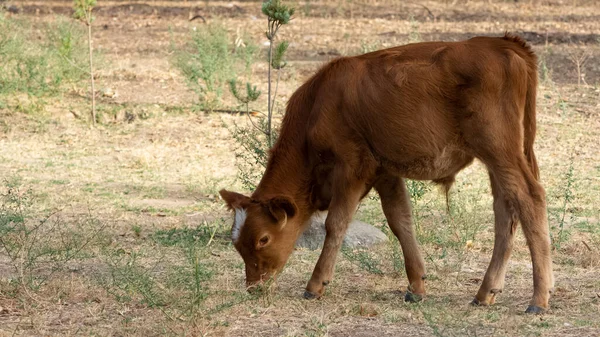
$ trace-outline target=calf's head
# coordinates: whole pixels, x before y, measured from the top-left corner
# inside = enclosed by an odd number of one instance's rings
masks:
[[[256,285],[268,280],[282,270],[294,247],[298,234],[299,224],[293,223],[298,221],[297,208],[294,202],[289,198],[281,196],[263,200],[254,200],[241,194],[224,190],[220,190],[220,194],[230,209],[235,211],[234,221],[231,232],[233,244],[244,260],[246,275],[246,284],[250,291]]]

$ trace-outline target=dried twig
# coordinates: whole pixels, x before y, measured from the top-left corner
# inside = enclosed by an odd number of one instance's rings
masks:
[[[212,110],[203,110],[201,111],[208,112],[214,112],[232,114],[240,114],[240,115],[248,113],[244,110],[224,109],[214,109]],[[258,111],[250,111],[248,112],[251,116],[255,116],[262,113]]]
[[[586,242],[582,240],[583,245],[590,251],[593,251],[590,247]]]
[[[77,112],[73,110],[69,110],[72,115],[77,119],[81,119],[81,117]]]
[[[72,60],[61,54],[61,57],[66,61],[72,66],[76,69],[86,74],[87,75],[91,75],[90,71],[82,68],[75,64]]]
[[[436,20],[436,16],[429,8],[422,4],[408,1],[407,1],[404,3],[419,6],[426,10],[431,18],[435,23]]]
[[[196,20],[194,19],[198,19],[198,18],[202,20],[204,24],[205,23],[207,22],[205,18],[201,15],[195,15],[189,19],[190,22]]]
[[[247,116],[248,118],[252,124],[254,128],[255,128],[267,136],[269,136],[269,133],[262,128],[256,125],[253,120],[249,112],[248,111]]]
[[[583,67],[588,60],[590,55],[591,54],[589,50],[581,48],[571,47],[573,48],[569,48],[568,54],[571,61],[575,64],[577,73],[578,82],[578,86],[580,86],[582,81],[583,81],[585,85],[588,85],[585,79],[585,74],[581,72]]]

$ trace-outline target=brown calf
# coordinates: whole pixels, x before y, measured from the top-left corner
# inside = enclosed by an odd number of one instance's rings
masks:
[[[547,309],[553,282],[544,190],[537,179],[539,174],[533,148],[536,127],[535,108],[537,79],[536,56],[521,38],[508,34],[501,38],[478,37],[462,42],[432,42],[406,45],[352,57],[339,58],[327,64],[297,90],[289,100],[279,139],[271,151],[266,171],[258,187],[251,197],[223,190],[220,195],[236,213],[232,233],[234,245],[244,259],[248,287],[280,272],[312,214],[318,210],[329,210],[325,223],[327,234],[321,254],[305,292],[305,298],[319,298],[332,278],[335,261],[349,223],[361,199],[373,188],[380,194],[384,214],[403,251],[410,290],[406,300],[415,300],[425,294],[425,268],[412,227],[410,206],[403,178],[431,180],[449,189],[456,174],[477,158],[488,168],[494,200],[495,224],[495,243],[491,262],[473,304],[490,305],[503,288],[507,264],[518,222],[522,225],[533,263],[534,293],[527,312],[541,312]]]

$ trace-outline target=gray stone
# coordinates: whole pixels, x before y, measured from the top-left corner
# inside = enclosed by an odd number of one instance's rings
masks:
[[[369,224],[354,219],[350,224],[343,242],[343,245],[350,248],[369,247],[382,242],[387,242],[388,238],[383,232]],[[326,233],[324,222],[325,222],[326,214],[321,215],[316,215],[311,218],[311,222],[304,232],[299,238],[296,243],[296,247],[307,248],[312,250],[316,250],[322,248]]]

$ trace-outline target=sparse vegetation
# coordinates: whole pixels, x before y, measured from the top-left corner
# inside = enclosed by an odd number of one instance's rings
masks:
[[[539,62],[539,67],[538,65],[539,72],[539,76],[542,84],[547,85],[553,85],[552,81],[552,77],[551,70],[548,66],[548,59],[553,50],[549,46],[547,40],[545,46],[542,52],[538,54]]]
[[[536,317],[520,314],[531,291],[531,260],[520,228],[517,233],[504,290],[492,307],[478,308],[468,305],[481,283],[493,248],[493,210],[486,168],[477,161],[457,176],[447,211],[445,196],[430,182],[407,181],[417,232],[427,271],[427,297],[417,305],[403,302],[407,283],[401,247],[389,229],[374,191],[360,205],[355,217],[383,229],[391,242],[367,249],[344,250],[339,256],[334,278],[322,301],[305,301],[301,296],[320,252],[296,249],[278,281],[251,295],[245,291],[244,264],[230,241],[231,216],[217,195],[220,188],[252,190],[261,177],[269,145],[265,134],[268,108],[268,41],[260,3],[241,1],[231,3],[204,1],[197,10],[206,20],[187,21],[178,8],[191,5],[182,1],[130,3],[126,6],[100,1],[94,12],[94,50],[103,57],[94,78],[119,92],[118,100],[97,93],[97,129],[76,121],[73,112],[89,110],[89,78],[85,25],[53,13],[72,13],[73,0],[0,3],[5,8],[16,4],[18,10],[0,12],[0,335],[54,335],[193,336],[322,336],[353,335],[528,336],[539,335],[585,336],[597,334],[600,280],[600,160],[597,144],[600,138],[598,58],[600,43],[592,33],[598,26],[592,1],[540,2],[534,8],[527,2],[474,0],[457,2],[429,1],[426,5],[438,18],[433,22],[422,7],[390,0],[312,1],[298,4],[299,15],[279,31],[273,45],[271,102],[274,140],[284,103],[298,86],[330,58],[383,48],[418,40],[457,40],[472,35],[522,31],[539,56],[538,129],[535,148],[548,205],[548,221],[551,228],[556,286],[549,313]],[[226,50],[205,74],[202,63],[210,44]],[[195,62],[195,70],[180,72],[179,61]],[[588,57],[578,73],[575,58],[586,50]],[[290,44],[278,62],[277,47],[283,39]],[[244,113],[195,113],[210,110],[239,110]],[[247,133],[230,133],[236,124]],[[209,91],[204,77],[214,84]]]
[[[419,30],[419,23],[411,16],[409,19],[410,23],[409,42],[412,43],[417,43],[422,41],[422,39]]]
[[[20,177],[11,177],[4,181],[4,185],[0,190],[0,255],[6,257],[12,270],[10,280],[7,284],[8,289],[3,289],[0,285],[0,293],[7,292],[15,295],[22,291],[29,297],[33,298],[30,292],[37,291],[51,279],[54,274],[64,270],[70,262],[78,259],[85,258],[88,248],[98,241],[105,228],[94,219],[83,217],[67,227],[64,220],[54,212],[35,217],[33,212],[34,198],[32,190],[22,190]]]
[[[366,249],[352,249],[344,247],[342,250],[343,256],[348,260],[357,263],[360,268],[372,274],[378,274],[382,276],[383,272],[379,267],[379,261],[373,258]]]
[[[246,114],[250,117],[249,103],[256,101],[259,97],[262,91],[257,90],[257,86],[252,86],[248,81],[246,84],[246,91],[244,95],[238,91],[238,85],[236,80],[230,80],[229,85],[230,83],[230,91],[238,101],[246,107]]]
[[[209,112],[223,107],[222,96],[227,89],[227,85],[238,76],[249,76],[252,64],[258,48],[250,40],[239,37],[235,45],[225,28],[216,23],[194,28],[191,33],[192,37],[187,51],[176,51],[175,64],[181,71],[191,89],[195,91],[199,99],[200,109]]]
[[[96,0],[73,0],[74,13],[74,17],[84,23],[87,27],[88,56],[89,60],[90,93],[91,101],[91,111],[92,123],[96,126],[96,97],[94,73],[93,52],[93,34],[92,23],[94,19],[92,14],[93,8],[97,5]]]
[[[238,93],[236,81],[230,82],[230,90],[239,102],[246,105],[246,114],[251,125],[243,126],[236,125],[232,131],[233,138],[240,144],[236,156],[238,168],[238,177],[246,189],[254,190],[267,163],[268,151],[272,146],[278,135],[277,127],[273,125],[273,116],[282,69],[286,66],[285,55],[289,45],[288,41],[282,41],[275,46],[276,37],[281,26],[289,23],[296,9],[284,5],[280,0],[271,0],[263,2],[262,12],[267,18],[268,27],[265,34],[269,42],[267,57],[268,64],[267,83],[268,88],[267,97],[267,115],[261,113],[255,122],[248,111],[248,103],[257,100],[260,94],[256,87],[247,82],[247,92],[244,97]],[[277,72],[274,91],[272,93],[272,68]]]
[[[580,87],[582,82],[587,85],[585,77],[586,75],[584,71],[584,68],[590,56],[590,52],[587,48],[579,46],[571,46],[569,53],[569,57],[573,63],[575,67],[577,75],[577,82]]]
[[[82,43],[82,34],[77,28],[64,19],[60,19],[44,26],[39,32],[41,43],[37,42],[36,35],[28,28],[30,24],[27,19],[13,19],[0,12],[0,101],[9,106],[16,107],[20,110],[27,113],[37,111],[45,105],[45,98],[59,94],[64,86],[75,83],[82,79],[85,72],[80,68],[84,61],[81,51]]]
[[[364,54],[372,52],[381,49],[381,42],[377,41],[370,42],[370,40],[362,40],[360,46],[360,54]]]
[[[573,219],[568,218],[573,216],[570,210],[574,195],[573,191],[574,187],[575,179],[573,175],[574,174],[573,159],[571,158],[569,167],[564,177],[564,190],[561,197],[562,205],[557,211],[550,211],[551,215],[555,218],[553,222],[557,225],[551,226],[553,249],[560,249],[562,244],[567,241],[570,234],[570,230],[567,226],[567,222]]]
[[[274,50],[277,34],[281,26],[289,23],[296,9],[282,4],[281,0],[268,0],[263,3],[262,8],[262,12],[267,18],[268,27],[266,32],[266,36],[269,41],[268,58],[268,73],[267,77],[268,87],[267,115],[266,130],[263,131],[267,137],[268,147],[272,146],[275,139],[272,129],[272,120],[279,79],[280,70],[285,67],[284,54],[288,47],[289,43],[285,41],[280,42]],[[272,69],[277,70],[278,76],[276,83],[276,89],[272,94],[272,79],[271,75]]]
[[[241,126],[235,124],[235,129],[231,132],[233,138],[238,144],[238,148],[235,153],[236,163],[238,171],[238,178],[245,190],[253,191],[262,176],[267,163],[269,146],[264,133],[259,130],[265,130],[267,127],[267,118],[258,118],[256,122],[252,122],[251,125]],[[277,136],[277,129],[273,128],[271,132],[276,139]]]

